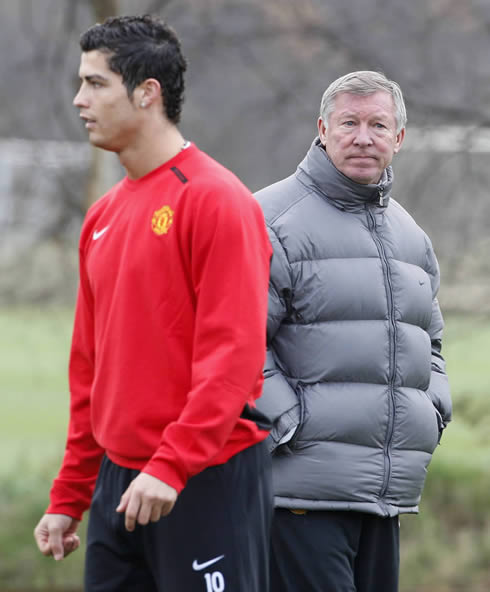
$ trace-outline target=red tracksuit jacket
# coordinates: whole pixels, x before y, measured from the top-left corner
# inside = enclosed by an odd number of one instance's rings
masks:
[[[226,462],[232,455],[268,437],[267,427],[260,422],[253,403],[262,390],[270,255],[271,251],[260,207],[239,179],[192,144],[175,157],[137,181],[125,178],[90,208],[82,229],[80,241],[80,280],[69,368],[71,401],[69,430],[64,460],[51,491],[50,513],[63,513],[79,519],[89,505],[100,463],[104,452],[114,463],[153,475],[180,491],[190,477],[208,467]]]

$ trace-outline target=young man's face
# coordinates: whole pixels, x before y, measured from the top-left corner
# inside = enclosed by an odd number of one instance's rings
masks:
[[[390,92],[378,91],[366,96],[357,95],[345,92],[338,95],[335,99],[335,106],[328,119],[327,127],[320,117],[318,124],[320,138],[334,166],[348,177],[361,184],[378,183],[385,168],[391,163],[393,156],[399,150],[406,130],[402,129],[397,135],[394,103]]]
[[[72,103],[80,110],[80,116],[85,122],[85,126],[89,133],[89,141],[94,145],[103,149],[119,153],[130,145],[134,140],[140,128],[139,112],[134,103],[128,96],[126,88],[122,81],[122,76],[111,71],[107,62],[108,54],[96,50],[82,53],[79,74],[81,81],[80,88]]]

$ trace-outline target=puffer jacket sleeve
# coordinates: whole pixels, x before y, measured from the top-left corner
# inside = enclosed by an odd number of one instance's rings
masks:
[[[257,401],[257,407],[270,418],[273,425],[268,441],[270,452],[274,451],[279,445],[286,442],[291,437],[299,424],[300,416],[300,407],[295,391],[280,368],[280,363],[274,351],[274,338],[282,323],[288,316],[287,302],[288,296],[291,292],[291,276],[289,263],[286,254],[275,232],[269,227],[269,236],[273,249],[269,287],[267,333],[267,352],[264,373],[265,378],[262,396]]]
[[[428,393],[434,405],[441,417],[441,431],[451,421],[452,413],[452,407],[450,391],[447,374],[445,361],[441,354],[444,323],[437,296],[440,281],[439,266],[429,238],[426,236],[427,257],[429,266],[428,270],[431,280],[433,298],[431,322],[428,331],[431,341],[432,356],[431,363],[431,376]]]

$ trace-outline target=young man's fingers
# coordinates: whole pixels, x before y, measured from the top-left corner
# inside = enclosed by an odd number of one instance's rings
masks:
[[[65,548],[65,541],[69,543],[69,548],[75,550],[80,544],[79,538],[76,531],[79,521],[72,518],[66,515],[58,514],[45,514],[39,522],[34,531],[34,537],[38,547],[42,554],[46,556],[52,555],[56,560],[60,560],[66,555]]]
[[[146,499],[143,496],[138,513],[137,522],[141,525],[145,525],[149,522],[153,512],[154,506],[151,501]]]
[[[63,559],[64,555],[63,541],[62,532],[61,528],[55,527],[50,529],[48,539],[48,547],[50,552],[53,556],[55,560],[59,560]]]
[[[172,510],[176,502],[172,500],[168,500],[168,501],[164,503],[161,509],[161,516],[164,517],[168,515]]]
[[[125,512],[125,529],[131,532],[134,531],[137,518],[140,510],[141,500],[139,495],[136,492],[129,496]]]
[[[77,534],[72,534],[65,537],[63,541],[64,555],[65,557],[79,548],[80,544],[80,540]]]
[[[154,505],[152,509],[151,516],[150,518],[151,522],[158,522],[163,515],[163,506],[159,505]]]
[[[125,512],[126,509],[131,495],[132,485],[132,481],[126,490],[122,495],[119,504],[116,509],[117,510],[115,511],[120,513]]]
[[[38,547],[42,554],[47,556],[52,554],[49,545],[48,536],[48,532],[41,532],[36,529],[34,532],[34,536]]]

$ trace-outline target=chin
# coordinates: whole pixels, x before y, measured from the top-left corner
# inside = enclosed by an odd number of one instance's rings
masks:
[[[364,171],[362,172],[357,171],[352,174],[346,173],[345,174],[354,181],[360,184],[374,184],[378,183],[378,182],[381,177],[381,173],[376,172],[376,174],[369,174]]]
[[[91,145],[96,146],[94,147],[104,148],[104,143],[102,139],[101,138],[94,135],[89,135],[89,137],[88,139]]]
[[[92,146],[108,151],[116,151],[114,147],[112,147],[106,140],[105,142],[103,138],[91,137],[93,138],[89,138],[89,140]]]

